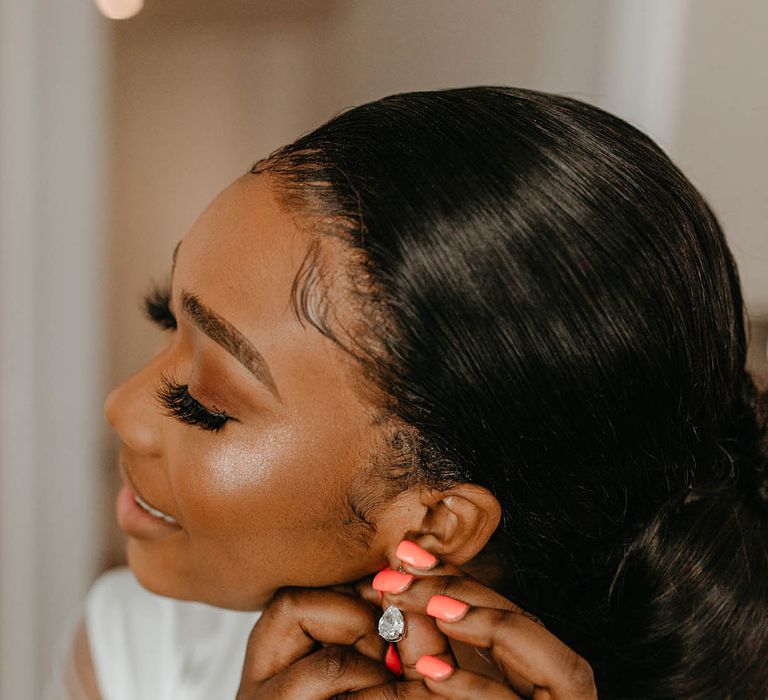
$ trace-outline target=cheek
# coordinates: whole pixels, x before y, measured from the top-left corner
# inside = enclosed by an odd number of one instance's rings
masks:
[[[186,435],[169,452],[169,468],[172,488],[180,517],[190,538],[222,540],[236,537],[238,533],[254,536],[264,535],[270,530],[313,528],[333,517],[338,509],[332,494],[344,490],[339,482],[343,479],[341,466],[328,451],[308,444],[299,432],[283,424],[259,431],[257,437],[250,436],[240,424],[236,428],[225,435]]]

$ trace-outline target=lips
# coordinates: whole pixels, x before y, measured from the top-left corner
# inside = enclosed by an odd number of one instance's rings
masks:
[[[156,507],[143,496],[141,492],[136,486],[128,471],[126,466],[120,461],[120,471],[124,480],[134,493],[136,502],[140,507],[154,516],[170,524],[178,524],[175,517]]]

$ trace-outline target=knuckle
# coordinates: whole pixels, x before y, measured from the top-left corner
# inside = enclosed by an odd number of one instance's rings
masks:
[[[490,609],[487,613],[488,620],[492,630],[492,638],[497,642],[504,641],[509,633],[517,630],[520,624],[520,614],[515,611],[499,609]]]
[[[406,700],[420,697],[422,696],[413,692],[413,685],[399,683],[397,684],[389,684],[383,687],[383,700]]]
[[[518,643],[523,617],[520,613],[513,610],[495,609],[490,609],[485,612],[490,629],[491,649],[492,654],[500,658],[508,656],[512,648]]]
[[[590,695],[595,689],[595,683],[594,672],[590,664],[582,657],[574,653],[571,653],[568,664],[567,677],[568,684],[577,695]]]
[[[324,684],[328,684],[333,683],[340,679],[346,672],[350,663],[350,653],[342,647],[334,646],[329,646],[315,653],[315,672],[319,681]]]
[[[421,700],[424,698],[432,698],[437,697],[428,690],[421,681],[407,681],[403,682],[390,683],[363,690],[362,691],[333,696],[333,700],[363,700],[395,700]]]
[[[493,693],[493,689],[496,684],[489,680],[489,678],[483,675],[477,674],[473,674],[466,679],[464,692],[468,695],[472,695],[479,698],[489,697],[488,693]]]
[[[524,609],[520,608],[519,613],[541,626],[546,628],[543,621],[538,617],[532,613]]]
[[[452,597],[461,592],[465,578],[458,576],[445,576],[440,578],[437,588],[437,593],[441,595]]]
[[[280,617],[293,615],[299,605],[298,599],[299,595],[296,589],[292,588],[281,588],[273,596],[269,604],[267,609],[272,616]]]
[[[388,685],[383,687],[382,692],[382,700],[403,700],[403,696],[397,686],[392,685]]]

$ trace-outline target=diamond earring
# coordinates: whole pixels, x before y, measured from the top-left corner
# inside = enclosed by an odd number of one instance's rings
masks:
[[[401,610],[394,605],[390,605],[379,620],[378,625],[378,632],[381,637],[389,642],[399,642],[405,637],[406,631],[406,625],[404,617]]]

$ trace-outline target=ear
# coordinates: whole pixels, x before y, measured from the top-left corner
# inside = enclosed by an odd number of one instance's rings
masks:
[[[436,491],[417,487],[409,492],[405,499],[412,504],[407,508],[410,518],[395,518],[389,522],[388,532],[384,533],[387,559],[397,567],[394,551],[402,539],[409,539],[446,562],[459,566],[474,558],[484,547],[499,524],[501,517],[501,507],[495,496],[488,490],[475,484],[463,483],[442,491]]]

